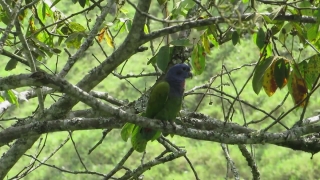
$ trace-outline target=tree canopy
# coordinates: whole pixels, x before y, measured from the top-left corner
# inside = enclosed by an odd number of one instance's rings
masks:
[[[174,168],[188,169],[191,173],[181,176],[190,179],[206,179],[197,165],[206,166],[205,162],[199,163],[196,158],[202,154],[191,153],[198,143],[206,141],[219,145],[220,153],[209,153],[207,159],[217,160],[220,155],[228,178],[238,179],[243,178],[264,179],[262,168],[268,165],[258,163],[263,156],[255,153],[256,147],[269,148],[261,145],[274,145],[272,149],[283,149],[309,153],[313,156],[320,151],[318,114],[320,62],[320,0],[293,0],[284,1],[262,0],[127,0],[75,0],[71,1],[29,0],[0,1],[0,54],[2,58],[0,78],[0,152],[4,152],[0,160],[0,179],[20,179],[42,171],[44,166],[64,174],[107,179],[143,179],[160,178],[146,173],[155,171],[158,166],[167,166],[166,174],[161,175],[162,179],[170,179],[170,163],[175,161]],[[178,63],[189,64],[195,77],[187,81],[182,109],[176,120],[177,126],[163,124],[160,120],[143,117],[139,114],[144,112],[150,91],[155,84],[163,79],[169,67]],[[176,135],[178,140],[162,136],[153,142],[148,143],[146,151],[142,154],[133,151],[129,142],[125,142],[120,138],[128,135],[119,131],[126,122]],[[58,160],[62,165],[56,167],[54,159],[68,141],[72,142],[67,154]],[[247,169],[238,166],[233,160],[233,150],[240,152],[243,164]],[[210,177],[222,178],[219,174]],[[102,137],[96,135],[102,131]],[[318,178],[310,174],[309,178]],[[303,175],[295,175],[299,179]]]

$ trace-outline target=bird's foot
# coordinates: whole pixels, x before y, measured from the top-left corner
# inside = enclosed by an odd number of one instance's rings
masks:
[[[174,131],[175,131],[177,127],[175,122],[173,121],[169,121],[170,123],[173,127]]]
[[[161,120],[161,121],[163,124],[165,130],[167,126],[167,121]]]

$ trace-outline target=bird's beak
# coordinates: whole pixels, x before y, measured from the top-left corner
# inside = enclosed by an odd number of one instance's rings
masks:
[[[193,78],[193,75],[190,71],[188,74],[188,78]]]

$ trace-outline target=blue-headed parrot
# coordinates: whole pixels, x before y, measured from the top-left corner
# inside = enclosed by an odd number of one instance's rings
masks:
[[[191,77],[190,67],[185,64],[176,64],[169,69],[166,75],[164,80],[156,84],[151,91],[145,112],[141,113],[141,117],[142,116],[154,119],[158,119],[164,121],[164,122],[168,121],[172,123],[174,122],[181,108],[183,97],[184,90],[185,86],[185,79]],[[144,152],[148,141],[157,139],[161,135],[161,131],[154,130],[129,123],[126,123],[123,127],[121,133],[122,139],[126,141],[131,134],[131,142],[132,146],[136,151],[140,152]]]

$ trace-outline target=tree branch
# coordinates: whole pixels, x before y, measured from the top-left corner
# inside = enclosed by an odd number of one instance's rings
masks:
[[[23,74],[0,79],[0,89],[7,88],[12,88],[9,83],[17,85],[24,85],[31,86],[29,85],[39,86],[42,84],[46,84],[46,85],[61,91],[79,99],[81,101],[87,104],[96,110],[100,111],[102,114],[115,117],[123,122],[128,122],[135,123],[143,127],[149,127],[173,134],[188,137],[195,139],[205,140],[224,143],[227,144],[246,144],[269,143],[287,147],[298,150],[315,153],[319,151],[319,146],[317,138],[310,137],[306,138],[300,137],[304,135],[318,132],[320,129],[320,125],[312,125],[296,128],[279,133],[273,133],[254,131],[250,129],[243,129],[243,127],[234,123],[228,123],[228,127],[225,122],[223,126],[220,121],[214,120],[200,114],[193,114],[193,117],[201,118],[203,120],[186,120],[186,122],[195,122],[196,127],[206,127],[206,130],[190,128],[185,128],[177,125],[176,131],[171,127],[163,128],[162,123],[158,121],[147,120],[142,117],[131,114],[119,109],[102,103],[80,89],[64,80],[48,74],[36,75],[43,72],[38,72],[31,75]],[[112,128],[114,127],[107,126],[103,127],[99,126],[99,128]],[[215,128],[213,131],[207,128],[209,127]],[[311,144],[315,148],[309,149],[309,148]],[[217,127],[221,127],[221,131],[216,129]],[[199,122],[203,122],[208,124],[199,124]],[[52,116],[47,117],[52,119]],[[215,122],[219,122],[221,123],[213,123]],[[212,125],[209,124],[211,121]]]
[[[244,157],[245,157],[248,164],[251,169],[253,177],[253,180],[260,180],[260,172],[259,172],[257,164],[252,156],[247,149],[245,145],[238,145],[238,147]]]
[[[21,0],[17,0],[14,8],[12,11],[9,5],[4,1],[1,1],[1,4],[3,8],[4,8],[6,12],[8,17],[10,17],[10,21],[7,26],[1,38],[0,39],[0,54],[2,53],[4,44],[7,39],[9,34],[14,26],[14,24],[17,19],[18,13],[19,13],[19,9],[21,4]]]
[[[234,179],[236,180],[240,180],[240,178],[238,170],[235,165],[235,164],[231,158],[227,147],[226,144],[221,144],[222,149],[224,153],[224,155],[226,159],[230,166],[232,173],[233,171]]]
[[[145,164],[140,165],[139,167],[131,172],[127,172],[125,175],[118,179],[121,180],[126,180],[130,178],[131,177],[136,177],[136,178],[144,172],[152,167],[162,163],[168,162],[183,156],[186,154],[186,151],[182,150],[180,151],[174,152],[164,157],[157,159],[155,159]]]
[[[238,22],[239,20],[243,22],[253,20],[255,17],[260,16],[270,16],[273,14],[269,13],[262,13],[258,14],[254,13],[246,13],[244,14],[243,14],[239,17],[238,15],[230,17],[220,17],[222,16],[214,17],[210,17],[206,19],[204,19],[190,20],[180,25],[171,26],[166,28],[161,29],[157,31],[154,31],[146,35],[141,39],[142,43],[148,42],[149,41],[163,36],[168,34],[172,34],[181,31],[192,28],[206,26],[214,24],[229,23],[235,21],[233,22]],[[317,21],[315,17],[306,16],[292,15],[278,15],[278,16],[274,18],[274,20],[278,20],[295,22],[308,23],[317,23]],[[227,18],[229,22],[226,21]]]
[[[102,10],[100,16],[98,16],[94,25],[85,41],[81,45],[80,47],[74,55],[70,56],[67,62],[60,73],[57,75],[60,77],[65,77],[66,75],[76,62],[82,57],[85,52],[91,45],[94,39],[98,33],[104,20],[111,10],[111,6],[114,2],[116,0],[110,0],[112,1],[108,1],[108,3]]]
[[[19,38],[24,49],[31,72],[37,72],[37,69],[35,63],[34,58],[27,42],[25,37],[22,32],[20,23],[21,22],[17,21],[15,23],[16,30]],[[41,115],[42,114],[44,110],[44,99],[43,94],[41,88],[36,88],[35,90],[38,98],[38,102]]]
[[[228,144],[261,144],[268,143],[290,148],[296,150],[302,150],[306,152],[310,152],[314,154],[320,151],[320,143],[316,135],[302,137],[307,134],[316,133],[320,131],[320,125],[312,125],[294,128],[289,130],[277,133],[271,133],[259,131],[238,134],[233,132],[229,126],[233,126],[234,123],[225,123],[225,130],[220,132],[213,130],[201,130],[193,128],[188,128],[178,125],[175,127],[169,124],[164,127],[162,121],[147,118],[127,113],[121,113],[118,117],[102,118],[78,118],[49,121],[37,121],[24,125],[8,128],[0,132],[0,147],[18,138],[27,136],[34,137],[33,135],[39,135],[45,133],[62,131],[91,130],[89,129],[120,128],[127,122],[138,124],[139,126],[152,128],[169,134],[173,134],[195,139],[217,142]],[[317,144],[316,149],[311,149],[309,145]],[[299,146],[299,149],[295,149],[295,147],[289,145],[294,145]]]

